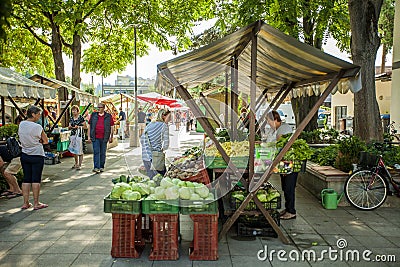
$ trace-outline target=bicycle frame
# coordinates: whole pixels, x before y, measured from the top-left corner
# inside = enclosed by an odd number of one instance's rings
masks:
[[[380,174],[387,182],[390,182],[397,193],[398,196],[400,196],[400,189],[399,184],[395,181],[394,180],[383,161],[382,156],[379,156],[379,158],[377,166],[373,172],[376,174]],[[368,186],[369,187],[373,184],[373,180],[372,178]],[[390,193],[390,188],[389,183],[387,183],[388,190]]]

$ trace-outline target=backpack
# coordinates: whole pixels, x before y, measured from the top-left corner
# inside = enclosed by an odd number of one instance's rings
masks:
[[[20,157],[21,153],[22,153],[22,149],[20,144],[18,140],[14,137],[8,137],[6,141],[6,145],[9,152],[12,157],[13,158]]]

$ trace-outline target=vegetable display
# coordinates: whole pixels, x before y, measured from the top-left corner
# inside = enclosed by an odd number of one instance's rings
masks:
[[[245,157],[249,155],[249,141],[244,141],[240,142],[229,142],[221,143],[221,145],[229,157]],[[205,148],[205,155],[208,156],[217,157],[221,157],[221,155],[214,144]]]

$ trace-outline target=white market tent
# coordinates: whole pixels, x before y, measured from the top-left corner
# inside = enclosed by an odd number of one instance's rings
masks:
[[[21,115],[22,113],[20,109],[21,104],[17,104],[14,98],[33,98],[38,99],[35,104],[38,104],[39,100],[44,98],[53,99],[56,97],[56,90],[50,87],[36,82],[31,80],[16,72],[8,68],[0,67],[0,92],[1,102],[2,122],[6,121],[5,120],[5,98],[7,98],[16,109],[17,109]]]

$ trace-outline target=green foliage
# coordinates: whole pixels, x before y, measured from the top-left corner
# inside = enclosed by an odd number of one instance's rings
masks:
[[[323,129],[316,129],[312,131],[305,131],[300,134],[299,138],[306,140],[307,143],[312,144],[333,144],[337,142],[337,139],[339,135],[339,132],[332,128],[327,130]]]
[[[306,141],[298,138],[295,141],[290,148],[286,153],[284,157],[284,160],[297,160],[299,161],[306,160],[310,159],[314,152],[308,145]],[[287,134],[287,135],[282,136],[278,141],[276,145],[277,148],[283,148],[286,144],[290,138],[291,134]]]
[[[6,38],[6,28],[10,27],[9,26],[8,18],[10,17],[11,13],[11,0],[4,0],[0,1],[0,39],[5,40]]]
[[[346,172],[352,171],[352,164],[358,163],[359,157],[359,153],[366,150],[367,148],[366,144],[356,136],[352,136],[347,138],[343,138],[338,141],[338,155],[334,167]]]
[[[11,136],[16,135],[18,132],[18,125],[14,124],[7,124],[5,125],[0,127],[0,139],[3,138],[7,138]]]
[[[331,145],[323,148],[315,149],[314,148],[314,153],[312,156],[310,160],[322,166],[334,166],[338,153],[338,145]]]
[[[375,155],[382,155],[384,161],[387,166],[393,166],[396,164],[400,164],[400,146],[396,146],[388,144],[383,143],[381,147],[379,145],[379,149],[372,144],[374,143],[371,143],[367,145],[367,151]]]
[[[395,0],[384,0],[383,3],[380,16],[378,25],[379,27],[379,31],[381,38],[381,43],[386,45],[387,50],[389,51],[392,49],[393,45],[393,36],[394,24],[395,4]]]

